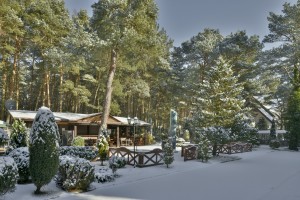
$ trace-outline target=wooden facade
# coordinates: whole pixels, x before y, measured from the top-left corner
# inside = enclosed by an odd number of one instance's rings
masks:
[[[59,131],[62,137],[62,142],[67,144],[69,140],[77,136],[82,136],[86,141],[86,145],[93,145],[96,143],[100,126],[101,118],[102,117],[101,113],[86,114],[74,113],[69,113],[53,112],[57,124],[59,128]],[[107,123],[108,129],[108,133],[110,137],[110,146],[114,146],[118,147],[122,145],[121,142],[121,138],[126,138],[127,141],[132,141],[133,135],[133,127],[127,123],[127,118],[123,117],[114,116],[110,116]],[[15,110],[9,110],[11,118],[10,123],[12,123],[14,119],[19,119],[23,120],[28,128],[31,127],[37,111]],[[139,130],[143,129],[143,131],[150,131],[151,124],[147,123],[143,121],[140,121],[140,124],[137,128],[139,134]],[[127,142],[126,145],[130,145],[133,143]]]

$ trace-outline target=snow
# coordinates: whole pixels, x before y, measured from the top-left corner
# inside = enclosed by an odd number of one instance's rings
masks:
[[[155,166],[143,168],[135,168],[127,165],[116,172],[121,175],[112,182],[100,183],[92,183],[94,189],[85,193],[68,193],[56,187],[54,181],[41,189],[47,193],[37,196],[33,194],[35,187],[33,184],[17,185],[15,192],[5,195],[5,200],[12,200],[16,199],[25,200],[30,199],[34,200],[41,199],[80,200],[89,200],[104,199],[108,200],[143,199],[151,200],[170,199],[175,200],[184,199],[196,199],[215,200],[220,199],[241,200],[300,200],[299,182],[300,178],[300,152],[296,152],[288,151],[285,147],[278,150],[273,150],[266,146],[256,148],[251,152],[223,156],[219,158],[212,159],[205,163],[194,160],[184,162],[182,157],[180,157],[180,148],[177,148],[177,152],[174,154],[175,160],[168,168],[164,165]],[[230,158],[240,158],[231,162],[220,162],[229,157]],[[99,162],[92,162],[98,170],[101,167]],[[150,146],[146,148],[157,148],[157,146]],[[139,150],[146,147],[137,146]]]

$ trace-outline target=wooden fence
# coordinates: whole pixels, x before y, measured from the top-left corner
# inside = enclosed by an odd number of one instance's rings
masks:
[[[134,152],[133,150],[130,150],[125,147],[115,148],[111,147],[110,149],[109,147],[109,156],[116,156],[125,158],[128,165],[130,165],[140,167],[146,167],[151,166],[164,164],[163,157],[163,152],[161,149],[157,148],[154,149],[150,151],[138,151]]]
[[[228,154],[232,154],[246,152],[252,151],[252,144],[250,143],[244,143],[239,142],[235,143],[231,143],[222,145],[217,145],[217,155],[221,154],[219,153]],[[197,151],[198,145],[196,144],[191,144],[187,145],[183,145],[181,148],[181,156],[184,157],[184,161],[191,160],[193,160],[197,158]],[[209,146],[209,152],[212,153],[213,146]]]

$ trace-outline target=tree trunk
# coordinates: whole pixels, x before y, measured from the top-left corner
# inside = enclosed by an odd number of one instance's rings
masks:
[[[112,49],[111,54],[111,61],[110,66],[107,83],[106,86],[106,93],[103,105],[103,110],[102,117],[101,121],[98,135],[98,139],[99,139],[103,132],[106,131],[107,127],[107,122],[109,115],[110,111],[111,99],[113,87],[112,86],[113,81],[115,72],[117,65],[116,66],[117,57],[117,53],[115,49]]]
[[[63,93],[61,90],[59,93],[59,112],[62,112],[63,102]],[[63,82],[63,66],[61,63],[60,68],[60,88],[62,88]]]

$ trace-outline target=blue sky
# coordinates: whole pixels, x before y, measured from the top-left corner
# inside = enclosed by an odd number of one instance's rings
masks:
[[[269,33],[267,17],[269,16],[269,12],[280,13],[283,7],[284,2],[288,2],[294,5],[298,0],[155,0],[159,9],[159,17],[158,24],[166,30],[168,35],[174,40],[174,46],[180,46],[181,43],[189,39],[206,28],[210,28],[219,29],[222,35],[226,36],[239,30],[246,30],[248,35],[259,35],[261,40]],[[90,6],[98,0],[65,0],[66,4],[70,11],[82,9],[87,9],[89,14],[92,15],[92,10]]]

